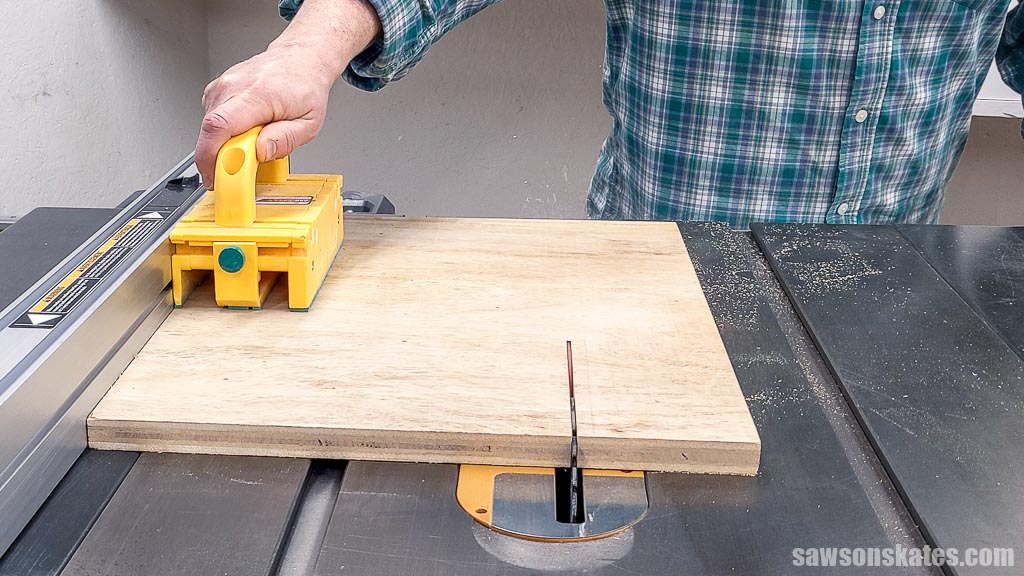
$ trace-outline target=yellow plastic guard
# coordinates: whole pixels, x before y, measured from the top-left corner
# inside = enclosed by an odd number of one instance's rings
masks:
[[[215,177],[216,190],[211,190],[172,230],[170,238],[174,251],[172,258],[172,289],[175,306],[180,307],[204,277],[213,271],[215,299],[218,305],[233,308],[259,308],[281,273],[287,274],[289,309],[303,311],[309,309],[341,245],[343,238],[342,179],[341,175],[289,175],[288,158],[259,164],[256,155],[256,141],[262,127],[256,127],[229,140],[218,153]]]

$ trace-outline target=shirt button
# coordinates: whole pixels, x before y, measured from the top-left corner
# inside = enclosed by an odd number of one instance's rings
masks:
[[[849,210],[849,206],[848,202],[842,202],[836,209],[837,214],[841,216],[846,215]]]
[[[881,20],[884,16],[886,12],[886,9],[884,5],[879,5],[874,8],[873,14],[873,18],[876,20]]]
[[[860,109],[862,110],[857,111],[855,115],[855,121],[858,123],[862,123],[868,118],[868,112],[864,109]]]

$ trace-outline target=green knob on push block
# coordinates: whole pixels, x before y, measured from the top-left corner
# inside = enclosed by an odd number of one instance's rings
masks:
[[[229,246],[220,251],[218,258],[218,264],[223,271],[230,273],[235,273],[241,270],[245,264],[245,255],[242,249],[236,246]]]

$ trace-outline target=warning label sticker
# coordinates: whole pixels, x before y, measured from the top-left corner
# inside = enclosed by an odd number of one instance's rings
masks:
[[[256,196],[255,204],[260,205],[307,205],[311,204],[314,198],[313,196],[273,196],[267,195],[265,196]]]
[[[87,257],[67,275],[48,293],[37,301],[30,309],[11,324],[11,328],[54,328],[86,299],[101,281],[108,276],[136,249],[158,230],[162,222],[174,212],[175,207],[146,207],[113,234],[94,252]]]

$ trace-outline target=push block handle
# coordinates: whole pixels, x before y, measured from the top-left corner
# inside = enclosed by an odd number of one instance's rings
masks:
[[[219,150],[215,170],[215,222],[218,226],[245,227],[252,225],[255,219],[256,207],[255,187],[257,183],[283,183],[289,176],[288,157],[260,164],[257,159],[256,141],[263,126],[258,126],[232,138]]]

